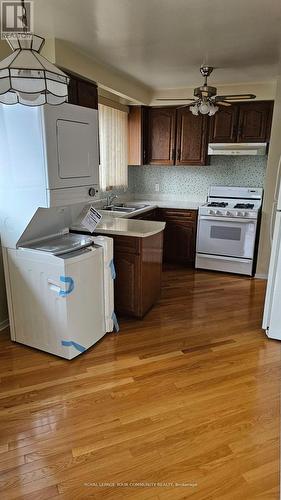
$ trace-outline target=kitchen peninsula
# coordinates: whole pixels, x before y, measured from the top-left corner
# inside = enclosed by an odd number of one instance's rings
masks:
[[[106,216],[101,220],[96,229],[95,234],[106,235],[112,237],[114,241],[114,261],[116,272],[115,287],[114,291],[115,295],[115,309],[117,314],[142,318],[154,304],[158,299],[160,295],[162,268],[163,246],[163,233],[165,226],[164,222],[136,220]],[[76,226],[71,230],[81,233],[88,233],[83,228]]]

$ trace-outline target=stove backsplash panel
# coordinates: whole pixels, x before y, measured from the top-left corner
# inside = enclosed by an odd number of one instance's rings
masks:
[[[225,156],[212,156],[211,161],[209,166],[189,166],[185,167],[149,166],[129,166],[129,186],[128,191],[133,194],[142,194],[151,197],[155,195],[158,199],[161,195],[177,199],[201,200],[206,198],[207,192],[210,185],[239,186],[244,186],[263,187],[267,160],[267,156],[254,157],[250,156],[229,157]],[[159,192],[155,191],[155,184],[159,184]]]

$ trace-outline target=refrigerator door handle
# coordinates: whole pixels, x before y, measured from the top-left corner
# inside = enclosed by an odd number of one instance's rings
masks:
[[[276,180],[274,196],[274,201],[278,201],[279,194],[280,178],[281,161],[281,157],[280,157],[278,165]]]
[[[270,219],[270,246],[272,246],[274,230],[274,215],[276,211],[277,205],[277,201],[274,201],[272,207]]]

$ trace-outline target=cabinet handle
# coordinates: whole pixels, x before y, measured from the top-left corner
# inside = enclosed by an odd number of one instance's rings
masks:
[[[147,152],[145,149],[143,152],[143,161],[145,165],[147,162]]]

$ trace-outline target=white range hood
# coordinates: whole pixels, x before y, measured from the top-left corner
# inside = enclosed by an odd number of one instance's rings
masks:
[[[265,155],[267,150],[267,143],[209,143],[208,148],[208,155]]]

